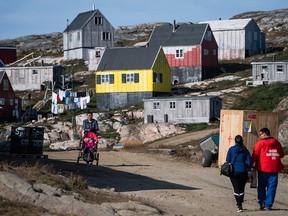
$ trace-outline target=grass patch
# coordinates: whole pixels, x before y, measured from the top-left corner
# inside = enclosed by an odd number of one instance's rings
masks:
[[[205,123],[191,124],[179,124],[180,127],[185,128],[186,132],[194,132],[203,130],[210,129],[218,128],[219,126],[219,122],[217,121],[213,122],[215,123],[209,124]]]
[[[288,96],[288,84],[284,83],[273,83],[273,84],[266,86],[260,86],[256,88],[258,89],[252,89],[255,91],[253,91],[245,97],[238,97],[237,103],[232,106],[232,109],[243,110],[247,110],[268,111],[272,111],[276,108],[279,103],[283,98]]]

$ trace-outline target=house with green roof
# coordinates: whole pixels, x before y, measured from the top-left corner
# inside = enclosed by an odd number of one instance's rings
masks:
[[[123,47],[121,48],[107,48],[104,52],[96,73],[96,107],[99,109],[115,109],[132,105],[136,105],[143,102],[143,99],[171,94],[171,79],[170,68],[164,53],[162,47]]]

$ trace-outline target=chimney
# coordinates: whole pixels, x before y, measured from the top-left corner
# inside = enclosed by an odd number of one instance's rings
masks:
[[[95,10],[95,4],[92,5],[93,10]]]
[[[176,30],[176,20],[174,20],[173,23],[173,32],[177,31]]]

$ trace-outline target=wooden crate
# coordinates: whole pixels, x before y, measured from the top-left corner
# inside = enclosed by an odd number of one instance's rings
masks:
[[[255,144],[259,139],[258,134],[260,129],[266,127],[270,130],[271,134],[274,138],[278,138],[278,113],[274,112],[270,112],[247,110],[221,110],[220,123],[219,147],[218,164],[219,166],[225,162],[227,152],[230,147],[235,144],[234,139],[236,135],[241,135],[244,140],[244,144],[250,152],[252,154],[253,149]]]

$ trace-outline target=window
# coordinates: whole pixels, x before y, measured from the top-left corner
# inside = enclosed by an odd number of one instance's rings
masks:
[[[212,37],[212,35],[211,31],[207,31],[205,35],[205,39],[209,41],[211,41]]]
[[[33,75],[37,75],[38,73],[38,71],[33,69],[32,72]]]
[[[160,102],[153,102],[153,109],[160,109]]]
[[[281,73],[283,73],[283,66],[281,65],[277,65],[276,72]]]
[[[139,83],[139,73],[128,73],[126,74],[122,74],[122,83]]]
[[[72,34],[68,34],[68,38],[70,39],[68,39],[71,43],[72,41]]]
[[[3,90],[8,91],[9,89],[9,83],[7,79],[4,79],[3,82]]]
[[[96,51],[95,53],[95,57],[98,58],[102,57],[101,56],[101,52],[100,51]]]
[[[175,101],[171,101],[170,103],[169,101],[169,108],[171,109],[175,109],[176,107],[176,102]]]
[[[183,49],[177,49],[176,51],[175,58],[183,58]]]
[[[254,39],[256,42],[257,38],[257,32],[254,32]]]
[[[5,105],[5,99],[4,98],[0,98],[0,105]]]
[[[111,40],[111,33],[109,32],[102,32],[102,40]]]
[[[13,106],[14,100],[15,99],[10,99],[9,102],[11,106]]]
[[[217,53],[216,49],[213,49],[213,54],[215,57]]]
[[[77,40],[80,41],[80,32],[77,32]]]
[[[208,49],[204,49],[204,54],[205,56],[209,55],[209,50]]]
[[[185,101],[185,108],[187,109],[191,109],[192,107],[192,101]]]
[[[101,16],[97,17],[96,15],[95,20],[95,24],[98,25],[103,25],[103,17],[99,17]]]
[[[154,72],[153,75],[153,82],[156,83],[162,83],[162,73],[158,72]]]
[[[112,74],[104,74],[100,75],[97,75],[96,78],[96,84],[113,84],[114,82],[114,75]]]

